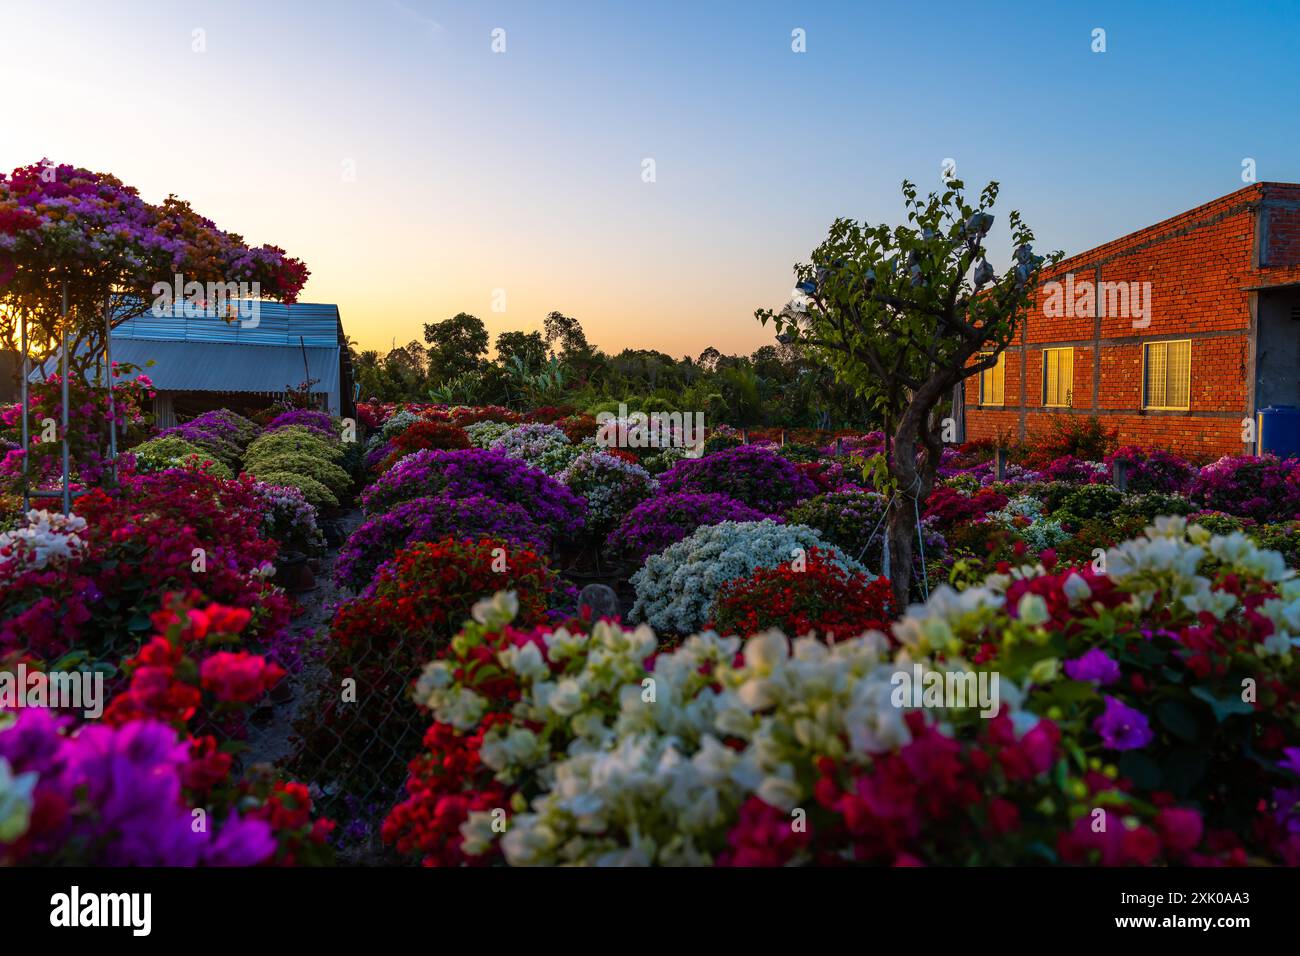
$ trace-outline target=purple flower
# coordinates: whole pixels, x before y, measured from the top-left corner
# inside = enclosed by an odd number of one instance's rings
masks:
[[[327,413],[309,409],[293,409],[278,416],[267,425],[265,431],[271,432],[284,428],[294,426],[301,426],[326,437],[333,438],[337,437],[331,418]]]
[[[406,546],[419,541],[436,541],[448,536],[477,538],[483,536],[499,538],[515,545],[524,545],[545,554],[551,547],[551,530],[537,524],[522,505],[501,502],[483,495],[472,495],[461,498],[440,495],[413,499],[400,503],[387,513],[372,517],[355,530],[340,553],[335,573],[336,582],[358,591],[371,581],[378,567]]]
[[[816,485],[790,461],[776,452],[752,445],[742,445],[714,453],[698,459],[683,459],[660,476],[660,488],[663,493],[686,492],[724,494],[766,514],[779,514],[798,502],[817,494]]]
[[[383,513],[403,502],[418,498],[442,496],[458,499],[480,495],[503,503],[519,505],[527,511],[536,524],[546,527],[554,535],[572,535],[582,529],[586,510],[584,501],[549,475],[499,451],[478,449],[420,450],[402,458],[363,493],[361,499],[363,510],[369,514]]]
[[[1101,686],[1107,686],[1121,680],[1120,666],[1100,649],[1092,648],[1078,658],[1065,661],[1064,668],[1067,676],[1076,681],[1092,681]]]
[[[1300,747],[1287,747],[1282,749],[1286,758],[1279,763],[1279,767],[1290,772],[1300,775]]]
[[[724,521],[757,521],[770,516],[723,494],[682,492],[654,496],[636,505],[609,537],[608,546],[613,553],[625,553],[639,561],[686,537],[702,526],[718,524]]]
[[[1109,749],[1123,751],[1143,748],[1155,738],[1146,716],[1112,696],[1105,695],[1105,711],[1093,723],[1093,728],[1101,737],[1105,746]]]

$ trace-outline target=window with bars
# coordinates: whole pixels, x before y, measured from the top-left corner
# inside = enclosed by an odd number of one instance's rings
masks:
[[[1068,407],[1072,405],[1073,371],[1073,348],[1053,348],[1043,350],[1043,384],[1042,405],[1054,407]]]
[[[1143,362],[1143,408],[1187,410],[1190,406],[1190,340],[1148,343],[1144,345]]]

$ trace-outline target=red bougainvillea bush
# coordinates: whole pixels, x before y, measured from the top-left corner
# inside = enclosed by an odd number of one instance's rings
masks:
[[[943,588],[892,626],[897,651],[880,632],[828,644],[767,631],[748,639],[694,634],[671,652],[660,652],[653,631],[600,622],[588,631],[516,625],[517,600],[505,593],[474,607],[470,621],[425,669],[413,693],[433,717],[424,755],[411,762],[407,798],[392,811],[383,833],[400,850],[431,864],[502,861],[512,864],[784,864],[788,863],[1200,865],[1300,862],[1300,696],[1295,649],[1300,628],[1300,578],[1240,534],[1219,537],[1175,517],[1106,553],[1106,573],[1027,566],[960,593]]]
[[[287,666],[293,663],[292,647],[285,643],[291,603],[268,579],[278,545],[259,536],[265,505],[253,492],[253,480],[225,481],[197,469],[177,469],[123,478],[122,489],[112,495],[96,489],[77,499],[73,517],[33,511],[21,527],[0,536],[0,655],[20,651],[51,661],[76,649],[94,660],[116,661],[134,651],[167,592],[197,590],[212,600],[252,612],[248,638]]]
[[[746,637],[774,628],[791,635],[814,634],[828,640],[853,637],[870,630],[885,630],[890,619],[891,587],[887,579],[844,569],[828,557],[824,549],[813,547],[802,557],[773,568],[760,568],[748,577],[732,581],[722,588],[713,607],[711,628],[722,634]]]
[[[420,733],[419,715],[406,696],[423,663],[449,641],[475,602],[505,585],[519,594],[520,620],[534,625],[545,621],[550,610],[572,604],[573,595],[550,569],[547,561],[528,546],[490,537],[475,539],[448,537],[410,544],[381,566],[363,594],[339,607],[332,624],[324,664],[329,674],[322,698],[300,727],[302,748],[297,767],[319,780],[332,781],[331,789],[362,793],[381,791],[390,796],[401,784],[402,761],[416,750]],[[347,681],[357,692],[346,700],[338,691]]]
[[[173,594],[152,617],[153,635],[124,666],[129,682],[108,704],[99,721],[83,723],[42,706],[0,713],[0,864],[162,865],[169,866],[321,863],[331,859],[327,842],[333,823],[314,816],[307,787],[259,773],[238,774],[225,731],[241,725],[246,712],[283,677],[283,669],[239,645],[251,616],[246,609],[199,604]]]

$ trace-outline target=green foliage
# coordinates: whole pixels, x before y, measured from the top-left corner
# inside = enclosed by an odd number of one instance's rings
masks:
[[[309,503],[318,509],[339,507],[339,501],[330,489],[312,477],[287,471],[270,471],[256,475],[257,479],[269,484],[293,487],[301,491]]]
[[[488,349],[488,334],[481,319],[463,312],[445,321],[424,325],[424,339],[429,347],[427,355],[429,381],[436,385],[479,368]]]
[[[201,469],[218,477],[229,479],[234,473],[211,452],[174,435],[151,439],[129,450],[135,456],[137,471],[149,472],[181,467]]]
[[[1109,485],[1096,484],[1080,486],[1066,496],[1052,514],[1054,519],[1071,528],[1077,528],[1090,519],[1101,517],[1114,513],[1124,500],[1124,494]]]
[[[324,485],[336,496],[344,495],[352,484],[352,479],[348,472],[338,465],[323,458],[299,452],[284,452],[279,454],[261,456],[246,463],[246,471],[265,482],[271,480],[265,477],[267,473],[287,472],[308,477]]]
[[[245,453],[245,464],[248,468],[269,458],[287,454],[308,456],[328,462],[338,462],[344,457],[344,451],[340,442],[333,441],[303,426],[295,425],[261,435],[251,443]]]

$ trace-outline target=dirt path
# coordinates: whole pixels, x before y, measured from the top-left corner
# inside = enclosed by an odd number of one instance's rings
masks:
[[[322,556],[314,590],[293,595],[304,612],[291,623],[295,632],[308,634],[302,646],[302,665],[299,671],[288,676],[272,699],[254,713],[250,721],[249,749],[242,754],[246,763],[282,763],[292,752],[293,726],[303,708],[311,702],[327,673],[320,662],[334,608],[345,596],[343,590],[334,584],[333,575],[340,548],[331,548]],[[361,510],[353,508],[338,520],[344,541],[362,521]]]

